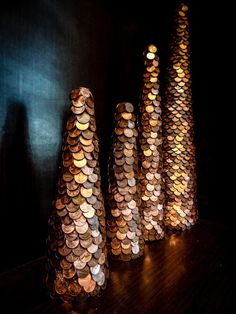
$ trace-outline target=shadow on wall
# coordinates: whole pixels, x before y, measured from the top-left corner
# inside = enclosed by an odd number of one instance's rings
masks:
[[[39,206],[39,196],[37,190],[37,183],[35,179],[35,172],[31,157],[31,151],[29,145],[29,137],[26,107],[24,103],[9,100],[7,113],[3,130],[2,142],[0,148],[0,185],[1,213],[1,226],[0,231],[2,256],[0,266],[0,271],[9,269],[30,260],[43,254],[44,250],[42,239],[43,233],[43,223]]]

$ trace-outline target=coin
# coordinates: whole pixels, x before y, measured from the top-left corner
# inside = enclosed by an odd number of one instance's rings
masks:
[[[65,204],[62,203],[61,198],[60,198],[56,200],[55,205],[56,209],[60,210],[64,208],[65,208]]]
[[[156,53],[157,51],[157,47],[154,45],[150,44],[148,47],[148,51],[150,51],[152,53]]]
[[[82,168],[87,164],[87,160],[85,158],[81,160],[78,160],[74,159],[74,165],[78,168]]]
[[[81,124],[85,124],[89,122],[90,118],[90,115],[86,112],[82,113],[84,114],[78,115],[76,117],[77,121],[81,123]]]
[[[84,183],[88,178],[82,171],[80,173],[74,176],[75,181],[80,184]]]
[[[70,233],[74,231],[74,225],[70,224],[71,225],[66,225],[62,224],[62,229],[64,233]]]
[[[148,52],[146,55],[147,59],[152,60],[155,58],[155,54],[151,52]]]
[[[81,195],[86,198],[90,197],[91,196],[93,192],[92,188],[87,189],[82,186],[81,189]]]
[[[63,269],[63,277],[67,279],[69,279],[73,278],[76,272],[76,269],[75,271],[74,267],[69,268],[71,269]]]
[[[67,285],[67,284],[66,280],[65,280],[61,278],[56,278],[54,282],[55,289],[56,293],[59,293],[57,294],[62,295],[66,293],[68,288]]]
[[[73,201],[74,205],[81,205],[84,201],[84,197],[80,194],[72,198],[72,203]],[[79,208],[76,206],[73,207],[72,204],[71,206],[70,204],[70,209],[72,208],[73,211],[75,211]]]
[[[78,284],[77,281],[75,281],[71,282],[68,286],[68,291],[70,295],[74,297],[75,296],[76,296],[81,292],[81,288]]]
[[[86,262],[82,261],[84,262],[80,261],[82,260],[76,259],[73,264],[74,264],[75,269],[81,270],[82,269],[86,266]]]
[[[123,119],[128,120],[132,118],[132,114],[131,113],[123,112],[122,114],[122,118],[125,118]]]
[[[80,150],[80,151],[73,153],[72,154],[73,158],[77,160],[81,160],[84,159],[84,154],[83,150]]]
[[[92,218],[95,214],[95,209],[94,208],[90,208],[92,209],[87,212],[84,212],[83,215],[87,218]]]
[[[89,293],[93,291],[94,291],[94,290],[96,286],[96,281],[92,280],[88,283],[88,284],[84,286],[84,288],[85,292]]]
[[[92,144],[92,139],[84,139],[82,136],[80,139],[81,144],[86,145],[84,146],[89,146],[89,148]]]

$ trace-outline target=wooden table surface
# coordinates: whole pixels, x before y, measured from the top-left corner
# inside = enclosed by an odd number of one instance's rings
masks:
[[[104,314],[143,313],[161,313],[165,314],[186,313],[236,313],[236,278],[235,229],[218,223],[205,220],[201,220],[191,230],[178,234],[171,234],[161,241],[146,244],[144,256],[134,261],[126,262],[109,261],[110,277],[106,288],[99,297],[87,299],[84,303],[72,306],[72,305],[50,300],[43,282],[44,262],[44,257],[0,275],[0,313],[26,314],[30,313],[39,314],[85,314],[100,313]]]

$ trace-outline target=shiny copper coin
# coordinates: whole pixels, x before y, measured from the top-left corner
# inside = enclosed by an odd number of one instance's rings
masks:
[[[81,160],[74,160],[74,165],[79,168],[83,168],[87,163],[87,161],[85,158]]]
[[[84,290],[88,293],[93,292],[96,286],[96,282],[92,280],[88,283],[88,284],[84,286]]]
[[[80,172],[80,173],[74,176],[75,180],[78,184],[82,184],[89,178],[82,172]]]
[[[130,113],[124,112],[123,114],[122,112],[122,117],[126,120],[128,120],[132,118],[132,114]]]
[[[78,278],[78,281],[80,285],[84,287],[85,286],[89,284],[91,282],[92,278],[90,272],[86,277],[80,278]]]
[[[92,139],[86,139],[82,137],[80,139],[81,144],[86,146],[90,146],[92,143]]]
[[[77,160],[82,160],[84,158],[84,154],[83,150],[79,150],[78,152],[72,153],[73,158]]]

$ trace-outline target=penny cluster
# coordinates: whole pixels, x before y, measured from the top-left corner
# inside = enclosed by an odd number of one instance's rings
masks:
[[[142,234],[141,219],[139,211],[140,202],[137,191],[137,131],[135,127],[135,116],[133,112],[134,109],[131,103],[126,102],[119,103],[116,107],[114,133],[113,131],[111,152],[109,157],[108,178],[109,182],[108,189],[108,203],[110,211],[107,223],[107,232],[109,247],[109,251],[113,259],[127,261],[136,258],[143,254],[144,244],[144,240]]]
[[[178,229],[183,230],[191,227],[197,221],[196,195],[195,148],[194,144],[191,83],[190,68],[189,34],[187,13],[188,7],[182,3],[178,8],[176,22],[176,32],[173,36],[172,47],[172,51],[168,70],[167,83],[165,95],[163,122],[164,140],[164,169],[166,197],[165,218],[165,224],[170,229]]]
[[[164,199],[162,175],[162,133],[161,110],[160,104],[161,100],[159,89],[159,58],[157,48],[153,45],[149,45],[144,52],[144,67],[143,82],[140,105],[139,124],[139,158],[140,162],[139,173],[139,194],[141,199],[142,221],[144,237],[146,241],[158,240],[164,237],[164,226],[163,207]]]
[[[47,242],[48,255],[47,262],[47,276],[46,281],[52,297],[58,297],[67,302],[87,297],[90,295],[97,295],[101,289],[105,287],[108,274],[107,260],[105,214],[103,197],[101,193],[101,187],[99,166],[98,162],[99,146],[98,139],[96,133],[96,127],[94,111],[94,101],[91,92],[86,88],[80,87],[72,91],[70,95],[71,102],[69,119],[68,118],[64,135],[62,148],[61,169],[58,184],[58,189],[52,212],[49,219],[49,234]]]

